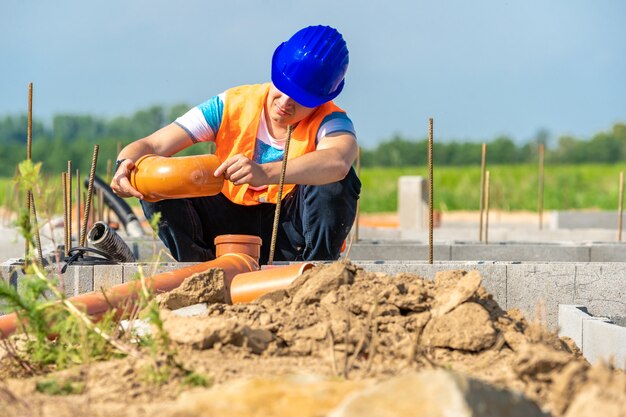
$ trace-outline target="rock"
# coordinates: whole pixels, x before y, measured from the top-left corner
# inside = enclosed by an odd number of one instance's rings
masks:
[[[282,379],[256,378],[249,380],[237,380],[209,389],[204,389],[183,393],[176,402],[173,407],[159,410],[158,415],[169,417],[208,417],[217,416],[246,417],[268,417],[272,416],[291,417],[313,417],[324,416],[351,392],[368,385],[364,382],[334,380],[330,381],[311,375],[300,375]]]
[[[164,322],[164,328],[174,342],[189,345],[195,349],[208,349],[217,344],[238,346],[248,348],[252,353],[259,354],[263,352],[274,339],[274,335],[270,331],[262,329],[254,329],[240,323],[234,319],[225,319],[217,317],[178,317],[174,315],[168,315]]]
[[[196,304],[204,303],[211,304],[225,302],[224,275],[223,270],[215,268],[204,272],[195,274],[185,279],[181,285],[173,290],[156,296],[160,306],[173,310]]]
[[[436,296],[431,309],[431,314],[435,317],[443,315],[452,310],[467,300],[474,295],[480,286],[481,282],[480,272],[473,270],[459,278],[455,285],[444,289],[436,295]],[[439,273],[436,280],[440,277]]]
[[[337,262],[324,269],[320,270],[315,268],[306,272],[295,281],[289,292],[292,297],[292,309],[297,310],[305,305],[319,302],[327,294],[338,289],[342,285],[350,284],[354,281],[354,277],[356,269],[354,265]]]
[[[488,312],[479,304],[469,302],[460,305],[455,309],[448,313],[442,316],[432,318],[425,327],[421,338],[423,345],[428,346],[439,347],[478,352],[492,346],[496,340],[496,332],[490,320]]]
[[[592,367],[587,373],[587,381],[579,390],[566,412],[564,417],[583,417],[590,416],[613,417],[626,417],[626,373],[621,372],[617,372],[601,363]]]
[[[379,384],[357,391],[344,400],[328,417],[413,417],[417,416],[492,417],[548,417],[535,404],[516,392],[499,390],[480,381],[444,370],[432,370],[395,377]]]

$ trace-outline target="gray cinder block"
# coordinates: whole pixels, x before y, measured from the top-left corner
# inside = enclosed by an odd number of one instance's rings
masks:
[[[574,290],[573,304],[580,304],[586,306],[591,314],[595,316],[622,316],[626,315],[626,263],[591,263],[587,264],[575,264],[576,272]]]
[[[93,266],[72,265],[67,268],[64,274],[60,275],[60,286],[62,283],[62,290],[68,298],[69,297],[93,291],[94,290],[93,271]]]
[[[94,265],[93,270],[94,290],[99,291],[102,289],[107,289],[112,287],[123,283],[123,279],[124,267],[121,265]]]
[[[558,323],[558,304],[572,304],[574,292],[575,276],[575,265],[564,263],[549,263],[541,264],[507,264],[507,309],[518,308],[522,310],[528,319],[542,321],[549,329],[555,329]]]
[[[583,353],[586,359],[593,364],[599,361],[613,361],[615,366],[622,369],[626,369],[626,328],[616,325],[605,319],[599,320],[587,320],[583,321]]]
[[[505,261],[544,261],[555,260],[559,262],[588,262],[590,258],[590,247],[579,245],[554,245],[532,244],[502,244],[456,244],[451,246],[451,260],[482,260]]]
[[[423,230],[428,228],[428,194],[426,178],[419,176],[401,176],[398,180],[398,213],[400,228],[408,230]]]

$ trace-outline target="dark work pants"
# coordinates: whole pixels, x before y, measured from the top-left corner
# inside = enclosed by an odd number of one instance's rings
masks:
[[[145,215],[149,219],[157,212],[162,213],[158,228],[158,235],[170,251],[173,257],[179,261],[207,261],[215,258],[214,237],[226,234],[243,234],[259,236],[262,240],[260,264],[266,264],[268,260],[276,205],[267,203],[251,206],[234,204],[221,193],[215,196],[161,201],[155,203],[141,202]],[[299,185],[282,200],[280,217],[274,257],[275,261],[337,260],[339,256],[341,247],[354,223],[361,182],[352,168],[344,180],[320,186]]]

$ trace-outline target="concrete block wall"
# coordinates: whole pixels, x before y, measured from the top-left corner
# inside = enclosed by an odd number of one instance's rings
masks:
[[[618,326],[605,317],[598,317],[591,315],[583,305],[559,305],[559,314],[558,318],[559,330],[559,335],[570,337],[582,351],[585,358],[592,364],[602,361],[612,361],[617,368],[626,369],[626,327]]]
[[[626,316],[626,285],[626,264],[582,263],[518,263],[487,261],[483,262],[464,262],[456,261],[436,262],[432,265],[422,261],[352,261],[368,271],[395,274],[403,272],[413,273],[432,279],[438,271],[455,269],[468,270],[476,269],[480,272],[486,289],[491,292],[494,298],[503,309],[519,308],[530,320],[539,320],[546,324],[548,328],[556,330],[558,325],[558,304],[585,304],[594,315],[619,316]]]
[[[626,263],[562,263],[548,262],[520,263],[489,261],[437,261],[432,265],[422,261],[352,261],[368,271],[395,274],[402,272],[414,273],[432,279],[438,271],[457,269],[468,270],[477,269],[483,277],[483,284],[503,309],[520,308],[529,319],[537,319],[543,322],[551,329],[556,329],[558,324],[558,309],[560,304],[584,304],[592,314],[598,316],[626,316],[626,285]],[[66,273],[58,276],[66,295],[70,296],[109,287],[132,280],[138,269],[138,263],[120,265],[97,266],[75,265],[68,267]],[[184,263],[162,263],[156,264],[142,263],[145,276],[192,265]],[[5,265],[1,266],[0,273],[19,288],[21,265]]]

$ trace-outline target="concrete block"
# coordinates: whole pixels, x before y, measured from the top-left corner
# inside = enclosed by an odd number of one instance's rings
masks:
[[[563,336],[571,338],[582,351],[583,348],[583,320],[593,319],[593,316],[589,315],[585,306],[580,305],[560,304],[558,307],[558,325],[559,329],[558,332],[559,336]]]
[[[556,229],[591,229],[595,228],[606,229],[615,229],[617,234],[618,216],[617,211],[554,211],[550,213],[551,219],[551,228]],[[624,217],[622,217],[622,221],[624,222]]]
[[[427,182],[426,178],[419,176],[401,176],[398,181],[398,212],[400,229],[422,230],[428,228],[428,195]]]
[[[94,265],[93,270],[94,290],[99,291],[102,289],[107,289],[112,287],[123,283],[123,277],[124,269],[123,265]]]
[[[555,330],[558,324],[558,304],[573,304],[576,268],[574,264],[560,263],[537,263],[533,264],[507,264],[507,284],[506,309],[519,308],[529,320],[538,320],[542,322],[549,328]]]
[[[370,241],[352,245],[347,257],[352,260],[405,260],[410,261],[414,260],[421,261],[428,261],[429,257],[429,249],[428,245],[406,242],[401,243],[385,241]],[[433,259],[439,261],[446,261],[450,260],[450,245],[444,244],[436,244],[433,248]]]
[[[197,264],[196,262],[168,262],[166,263],[129,263],[123,264],[123,282],[129,282],[138,277],[139,267],[140,265],[146,278],[160,273],[174,270]]]
[[[590,262],[626,262],[626,244],[621,243],[605,244],[599,243],[595,243],[590,246]]]
[[[589,263],[587,264],[576,264],[576,268],[573,303],[578,304],[585,305],[593,316],[626,316],[626,263]]]
[[[89,265],[84,266],[80,265],[72,265],[67,268],[65,273],[60,276],[60,288],[68,298],[69,297],[89,292],[94,291],[93,266]]]
[[[614,324],[606,320],[585,320],[583,323],[583,354],[588,361],[593,364],[602,361],[606,361],[613,360],[616,367],[626,370],[626,328]]]
[[[504,261],[522,261],[526,262],[539,261],[574,262],[589,262],[590,256],[590,247],[581,245],[565,245],[531,244],[501,243],[497,244],[455,244],[451,246],[451,260],[481,260]]]

